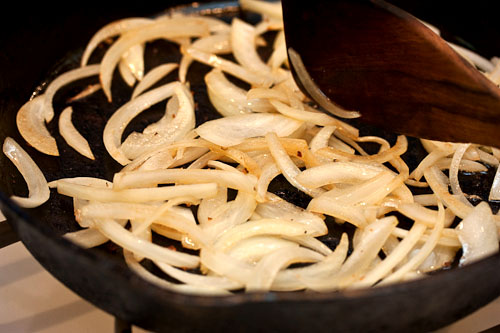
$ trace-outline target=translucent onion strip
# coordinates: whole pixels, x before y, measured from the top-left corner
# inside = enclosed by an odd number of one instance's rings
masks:
[[[323,191],[316,189],[312,189],[308,188],[302,184],[296,179],[301,172],[291,159],[286,151],[281,144],[275,132],[271,132],[266,134],[266,140],[268,143],[269,149],[278,167],[287,180],[295,187],[303,192],[308,194],[313,197],[318,195]]]
[[[14,139],[8,137],[4,140],[3,147],[3,152],[16,167],[23,177],[26,182],[29,192],[28,197],[11,196],[11,199],[21,207],[31,208],[40,206],[48,200],[50,196],[50,191],[46,180],[42,172],[36,164],[26,152]]]
[[[233,50],[233,54],[237,61],[244,67],[254,72],[269,73],[269,75],[271,71],[270,67],[265,64],[257,53],[255,41],[256,37],[255,27],[237,18],[232,19],[231,42]]]
[[[86,65],[90,56],[97,46],[104,41],[109,38],[119,35],[123,33],[140,27],[151,23],[153,20],[146,18],[127,18],[115,21],[108,24],[103,27],[93,35],[91,39],[88,43],[84,52],[81,59],[81,65],[82,67]]]
[[[101,233],[98,229],[94,228],[90,228],[67,233],[63,235],[63,237],[80,246],[86,248],[92,248],[106,243],[109,239]],[[126,226],[127,220],[116,220],[116,222],[122,226]]]
[[[376,176],[384,170],[382,167],[376,165],[364,164],[352,162],[330,162],[319,166],[307,169],[301,172],[301,174],[297,176],[297,180],[309,188],[316,188],[324,186],[328,184],[340,183],[353,184],[368,180]]]
[[[117,161],[123,165],[128,164],[130,161],[120,149],[122,134],[128,124],[139,114],[146,109],[159,102],[173,95],[176,87],[177,87],[181,84],[177,82],[172,82],[157,88],[137,97],[122,106],[116,111],[113,114],[106,124],[103,134],[103,138],[104,144],[109,154]]]
[[[141,81],[144,76],[144,56],[145,48],[144,44],[138,44],[133,46],[122,55],[121,63],[125,63],[125,66],[129,68],[130,72],[136,80]]]
[[[74,126],[72,122],[72,114],[73,110],[71,106],[69,106],[61,113],[58,124],[59,126],[59,131],[61,135],[69,145],[82,155],[92,160],[95,159],[87,140],[82,136]]]
[[[240,283],[236,282],[224,277],[212,276],[206,276],[198,274],[190,273],[167,264],[162,262],[155,262],[156,265],[164,272],[170,276],[183,283],[190,285],[204,287],[208,287],[219,288],[229,290],[241,289],[244,286]]]
[[[57,191],[61,194],[85,200],[94,200],[102,202],[110,202],[114,201],[129,202],[143,202],[168,200],[178,196],[191,196],[200,198],[214,196],[217,191],[217,184],[213,183],[190,185],[181,185],[153,188],[146,188],[126,189],[118,191],[111,189],[94,187],[75,184],[63,181],[57,181]]]
[[[232,49],[230,41],[230,34],[226,33],[220,33],[200,38],[193,42],[189,47],[203,51],[208,53],[219,54],[223,54],[230,53]],[[179,67],[179,81],[185,83],[189,67],[193,61],[193,58],[185,53],[185,51],[181,47],[181,52],[183,52],[183,56],[180,62]]]
[[[151,124],[141,133],[134,132],[130,134],[122,144],[120,148],[123,153],[130,159],[134,159],[148,151],[153,150],[162,146],[176,141],[182,138],[189,132],[193,130],[195,123],[194,101],[191,93],[185,85],[176,85],[174,95],[167,105],[167,112],[158,122]]]
[[[291,268],[280,271],[273,282],[271,289],[279,291],[289,291],[305,289],[306,285],[303,281],[321,280],[335,275],[340,269],[346,258],[349,247],[349,241],[346,233],[342,234],[342,235],[339,243],[333,252],[325,256],[323,260],[305,267],[297,268]]]
[[[488,200],[500,200],[500,167],[498,167],[495,174],[492,186],[490,191]]]
[[[157,261],[166,263],[177,267],[194,268],[199,265],[199,258],[196,256],[172,250],[149,242],[135,236],[112,219],[106,219],[101,221],[97,221],[96,226],[101,232],[113,242],[130,251],[138,255]]]
[[[250,11],[259,13],[280,21],[282,20],[282,11],[281,6],[279,2],[268,2],[256,0],[240,0],[240,4],[242,8]]]
[[[465,195],[461,189],[458,179],[458,172],[460,163],[466,151],[470,146],[470,144],[460,144],[453,155],[449,171],[449,177],[451,189],[454,195],[461,200],[464,204],[472,206],[465,196]]]
[[[471,210],[470,214],[457,226],[457,234],[463,249],[463,254],[460,260],[460,265],[465,265],[495,253],[499,251],[499,241],[497,227],[494,221],[490,207],[486,202],[481,202]]]
[[[397,281],[403,278],[405,274],[418,267],[429,255],[437,244],[444,226],[444,208],[442,204],[438,202],[439,211],[439,215],[430,237],[424,245],[419,249],[418,253],[397,270],[393,273],[384,279],[384,280],[380,283],[384,285],[388,283]]]
[[[330,290],[334,290],[348,285],[360,278],[362,274],[369,266],[376,257],[389,236],[398,223],[397,218],[391,216],[383,218],[372,223],[364,229],[361,241],[351,254],[346,260],[337,274],[330,278],[319,281],[312,279],[312,281],[308,281],[308,286],[315,290],[325,291]]]
[[[277,136],[282,137],[290,135],[302,125],[302,122],[277,114],[260,114],[249,114],[226,117],[206,122],[198,127],[195,131],[203,138],[220,146],[228,147],[236,145],[243,142],[246,138],[260,137],[264,136],[269,132],[274,132]]]
[[[115,174],[113,182],[115,189],[123,189],[137,187],[155,186],[159,184],[179,183],[184,184],[197,184],[201,182],[216,183],[220,186],[231,188],[253,193],[253,188],[256,180],[252,177],[243,173],[238,173],[222,170],[200,169],[168,169],[164,170],[154,170],[148,171],[126,172]]]
[[[275,277],[282,268],[296,262],[314,262],[322,260],[323,256],[318,253],[302,247],[293,247],[289,248],[287,247],[275,251],[262,258],[256,266],[246,285],[246,292],[257,291],[265,291],[269,290]]]
[[[172,63],[168,63],[166,64],[160,65],[154,68],[147,73],[140,82],[135,88],[132,94],[132,99],[133,99],[149,88],[156,83],[161,79],[166,76],[178,67],[178,64]]]
[[[296,109],[276,100],[270,100],[270,102],[276,109],[280,113],[291,118],[296,119],[302,121],[307,121],[313,124],[321,126],[341,126],[338,120],[326,114],[319,111],[311,112],[313,111],[307,111]]]
[[[204,77],[207,88],[208,95],[212,104],[222,116],[228,116],[248,113],[252,112],[248,105],[246,94],[245,90],[238,87],[229,81],[225,76],[220,69],[213,69]]]
[[[398,264],[405,259],[405,258],[418,241],[420,237],[426,229],[425,225],[419,223],[415,223],[406,236],[387,257],[372,270],[354,284],[357,287],[365,286],[367,287],[373,285],[388,274]]]
[[[241,240],[250,237],[261,235],[295,236],[303,235],[309,232],[305,225],[295,222],[278,219],[263,219],[259,220],[251,221],[239,225],[225,232],[217,241],[214,246],[217,249],[224,251],[230,248]]]
[[[253,72],[247,69],[242,66],[218,56],[212,53],[208,53],[194,48],[188,48],[186,52],[190,56],[194,59],[200,62],[213,67],[221,70],[254,86],[267,87],[271,86],[274,80],[265,75],[259,73]]]

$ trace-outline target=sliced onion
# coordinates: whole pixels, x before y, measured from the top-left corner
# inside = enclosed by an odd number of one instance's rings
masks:
[[[230,53],[232,49],[230,41],[230,34],[224,33],[220,33],[200,38],[193,42],[189,47],[200,50],[207,53],[219,54],[223,54]],[[179,65],[179,79],[182,83],[186,83],[186,78],[189,67],[193,61],[192,57],[184,53]]]
[[[138,44],[133,46],[125,52],[122,56],[121,62],[125,64],[129,69],[132,74],[136,80],[141,81],[144,76],[144,60],[145,44]]]
[[[245,90],[240,88],[229,81],[225,76],[220,69],[214,69],[205,76],[205,80],[208,95],[212,104],[221,115],[228,116],[250,113],[252,112],[248,105],[246,94]]]
[[[257,204],[254,195],[243,191],[239,191],[235,199],[220,206],[218,210],[214,212],[213,216],[203,227],[203,229],[212,239],[216,239],[229,230],[244,223],[249,220]]]
[[[348,154],[343,151],[334,149],[329,147],[323,148],[318,150],[316,153],[327,158],[336,159],[340,161],[367,162],[385,163],[406,152],[408,146],[408,142],[406,137],[401,135],[398,138],[394,146],[387,150],[378,153],[373,155],[361,156]]]
[[[260,87],[267,87],[271,86],[274,80],[265,75],[251,71],[231,61],[227,60],[212,53],[208,53],[191,47],[186,50],[186,51],[189,56],[198,61],[205,64],[221,70],[252,85]]]
[[[268,144],[269,149],[278,167],[281,171],[285,178],[295,187],[301,191],[313,197],[317,196],[323,192],[319,189],[311,189],[307,187],[300,183],[297,179],[298,176],[301,172],[299,168],[293,162],[284,148],[281,144],[276,133],[272,132],[266,133],[266,140]]]
[[[103,57],[100,67],[100,78],[103,90],[109,101],[112,101],[111,92],[111,84],[113,72],[122,56],[124,52],[134,45],[161,38],[190,37],[202,36],[208,33],[208,27],[202,20],[192,17],[183,17],[181,18],[160,19],[138,30],[130,31],[124,34],[112,45]]]
[[[490,255],[499,251],[499,241],[497,227],[493,219],[491,210],[486,202],[482,202],[475,206],[456,228],[459,240],[462,244],[463,254],[460,260],[460,265],[466,265]]]
[[[500,200],[500,167],[498,167],[496,172],[494,178],[490,191],[488,200],[492,201],[493,200]]]
[[[40,206],[48,200],[50,196],[50,191],[46,180],[42,172],[36,164],[26,152],[14,139],[8,137],[4,140],[3,147],[3,152],[16,167],[23,177],[27,185],[29,193],[27,198],[13,195],[10,199],[22,207],[31,208]]]
[[[237,61],[244,67],[251,71],[259,73],[271,73],[271,69],[262,60],[257,52],[255,43],[256,37],[256,32],[254,26],[245,22],[238,18],[234,18],[232,21],[231,38],[231,43],[233,51],[233,54]]]
[[[44,116],[44,103],[45,95],[40,95],[25,103],[19,110],[16,117],[17,128],[24,139],[32,146],[39,151],[46,154],[54,156],[60,156],[55,138],[50,134],[45,125]]]
[[[208,247],[206,248],[202,248],[200,252],[200,260],[202,267],[205,267],[221,276],[225,276],[232,280],[245,284],[248,280],[253,268],[253,266],[244,261],[236,259],[221,251],[217,251]]]
[[[278,272],[276,278],[273,282],[271,289],[279,291],[289,291],[305,289],[306,285],[301,281],[310,281],[314,279],[320,280],[337,273],[345,259],[347,255],[349,247],[349,242],[347,234],[343,233],[339,243],[333,252],[329,254],[321,261],[305,267],[297,268],[291,268]]]
[[[359,206],[346,205],[330,198],[324,194],[323,195],[313,198],[308,205],[307,210],[317,213],[325,214],[348,222],[358,227],[364,227],[367,223],[367,221],[362,208]]]
[[[304,225],[300,223],[288,221],[280,219],[263,219],[259,220],[249,221],[248,222],[240,224],[225,232],[217,241],[214,245],[215,248],[224,251],[230,248],[239,242],[240,240],[260,235],[297,236],[307,234],[311,231]]]
[[[385,278],[385,279],[380,283],[384,285],[388,283],[393,282],[400,280],[403,276],[412,270],[418,268],[430,254],[434,248],[437,244],[444,226],[444,209],[441,203],[439,201],[438,205],[439,209],[439,215],[435,225],[432,231],[431,235],[419,251],[417,255],[414,256],[403,265],[399,268],[393,273]]]
[[[465,204],[472,206],[472,205],[467,199],[461,189],[458,179],[458,173],[460,162],[467,149],[470,147],[470,144],[460,144],[457,148],[453,156],[449,171],[449,175],[450,185],[452,191],[455,196]]]
[[[181,84],[177,82],[172,82],[157,88],[141,95],[125,104],[116,111],[107,122],[103,134],[103,138],[104,144],[108,152],[115,160],[124,165],[130,162],[130,161],[120,149],[122,134],[128,124],[139,114],[146,109],[155,104],[173,95],[176,88]]]
[[[154,20],[146,18],[126,18],[120,20],[114,21],[106,25],[94,34],[87,46],[82,56],[81,61],[81,65],[82,67],[86,65],[90,56],[96,47],[101,43],[107,39],[121,34],[128,31],[150,24]]]
[[[118,65],[118,67],[120,74],[122,78],[129,87],[131,87],[136,83],[136,79],[130,69],[124,61],[120,61]]]
[[[100,65],[96,64],[78,68],[68,71],[60,75],[48,85],[44,93],[43,110],[44,117],[46,122],[50,122],[54,115],[53,104],[53,98],[60,88],[72,82],[85,78],[97,75],[99,73]]]
[[[161,278],[154,274],[150,272],[139,263],[136,259],[134,254],[130,251],[124,250],[124,254],[125,260],[129,268],[140,277],[146,281],[154,285],[168,290],[172,290],[180,293],[187,294],[201,295],[220,296],[231,294],[227,290],[205,286],[205,287],[182,284],[173,283]]]
[[[284,63],[287,64],[288,60],[288,56],[286,50],[286,45],[284,32],[282,29],[278,34],[274,42],[273,51],[268,61],[268,65],[270,66],[272,70],[275,70],[283,65]]]
[[[298,247],[298,245],[294,242],[283,239],[279,237],[263,235],[264,236],[259,236],[249,237],[241,241],[226,252],[231,256],[239,260],[246,261],[250,263],[255,264],[266,255],[283,248]]]
[[[151,188],[142,188],[118,190],[80,185],[59,180],[57,183],[57,191],[61,194],[86,200],[94,200],[102,202],[120,201],[123,202],[150,202],[168,200],[175,197],[184,196],[191,196],[200,198],[213,196],[217,191],[217,185],[214,183],[209,183],[190,185],[181,185],[165,187]]]
[[[80,246],[84,248],[92,248],[106,243],[109,239],[101,233],[98,229],[94,228],[89,228],[85,229],[72,232],[69,232],[63,235],[63,237]],[[116,222],[122,226],[126,226],[127,220],[117,220]]]
[[[368,286],[366,287],[373,285],[387,275],[397,265],[404,260],[407,255],[415,245],[426,229],[426,225],[419,223],[415,223],[410,230],[404,239],[392,250],[390,254],[373,269],[355,283],[355,287]]]
[[[346,260],[337,274],[330,278],[322,281],[315,281],[313,278],[311,282],[306,280],[308,286],[313,289],[321,291],[334,290],[348,285],[360,278],[363,273],[377,256],[380,250],[393,230],[396,226],[398,222],[396,217],[390,216],[376,221],[370,224],[364,229],[362,238],[360,243]]]
[[[153,150],[182,138],[195,127],[194,101],[191,93],[185,85],[179,85],[175,87],[174,97],[169,102],[175,101],[175,107],[169,107],[173,103],[168,103],[166,115],[157,122],[148,126],[142,133],[132,132],[122,144],[120,148],[123,153],[130,159],[134,159],[145,152]]]
[[[265,291],[269,290],[276,276],[281,269],[291,264],[298,262],[316,262],[322,260],[323,256],[318,253],[302,247],[287,247],[275,251],[267,255],[259,261],[252,273],[253,273],[249,278],[245,289],[247,292],[258,291]]]
[[[316,188],[324,186],[328,184],[341,183],[353,184],[368,180],[376,176],[384,170],[382,167],[376,165],[356,163],[354,162],[330,162],[322,165],[304,170],[297,176],[297,180],[302,184],[310,188]]]
[[[312,236],[320,236],[326,234],[328,230],[326,225],[322,218],[315,214],[296,206],[291,203],[273,195],[273,201],[258,204],[254,212],[262,218],[277,218],[305,224],[311,232]]]
[[[206,122],[198,127],[196,131],[201,137],[220,146],[229,147],[242,143],[245,139],[249,138],[265,136],[269,132],[274,132],[277,136],[282,137],[290,135],[302,125],[302,122],[277,114],[249,114],[227,117]]]
[[[73,110],[71,106],[69,106],[62,112],[59,118],[59,131],[61,135],[69,145],[82,155],[92,160],[95,159],[87,140],[82,136],[74,126],[72,122],[72,112]]]
[[[325,126],[320,129],[312,139],[310,142],[310,150],[315,153],[318,149],[326,147],[329,145],[329,141],[336,129],[336,126]],[[353,151],[350,152],[353,153]]]
[[[177,280],[189,285],[204,287],[209,287],[225,289],[229,290],[240,289],[243,287],[241,283],[236,282],[224,277],[212,276],[205,276],[198,274],[190,273],[180,269],[174,267],[165,263],[159,262],[154,263],[164,272]]]
[[[198,204],[197,216],[199,223],[202,227],[208,224],[210,219],[211,221],[215,217],[214,213],[216,212],[218,208],[227,202],[227,188],[223,187],[219,187],[217,194],[214,197],[202,199],[199,205]]]
[[[341,126],[338,120],[322,112],[318,111],[313,112],[296,109],[276,100],[270,100],[270,102],[276,109],[280,113],[288,117],[302,121],[306,121],[316,125],[323,126]]]
[[[107,237],[113,242],[130,251],[141,256],[178,267],[194,268],[199,265],[199,258],[196,256],[172,250],[143,240],[135,236],[110,218],[96,222],[96,227]]]
[[[141,81],[135,88],[132,94],[132,99],[133,99],[149,88],[156,83],[161,79],[166,76],[179,66],[178,64],[172,63],[168,63],[166,64],[160,65],[154,68],[147,73],[146,74]]]
[[[259,13],[280,21],[282,20],[282,13],[281,4],[278,2],[270,2],[255,0],[240,0],[240,5],[242,8],[250,11]]]
[[[90,84],[79,93],[75,95],[67,100],[67,103],[71,103],[75,101],[77,101],[86,97],[92,94],[101,89],[101,87],[100,83],[95,83],[97,84]]]

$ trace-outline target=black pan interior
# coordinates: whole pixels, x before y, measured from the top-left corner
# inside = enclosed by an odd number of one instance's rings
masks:
[[[500,294],[499,283],[484,282],[490,288],[456,299],[460,286],[469,286],[474,275],[482,270],[476,265],[437,276],[427,280],[377,290],[328,294],[291,294],[275,293],[251,295],[238,295],[226,299],[180,295],[159,289],[135,277],[122,262],[120,249],[110,242],[96,249],[84,251],[56,237],[79,228],[73,219],[72,199],[53,194],[49,202],[36,209],[21,212],[7,201],[7,214],[26,245],[47,269],[82,296],[123,319],[150,329],[185,328],[188,323],[201,330],[207,322],[214,328],[228,328],[236,320],[246,324],[246,329],[255,328],[254,318],[288,318],[289,314],[298,314],[296,318],[280,323],[271,320],[270,328],[298,327],[305,324],[320,328],[335,321],[324,309],[331,311],[337,316],[352,318],[363,317],[362,323],[367,330],[384,327],[388,330],[409,325],[418,330],[438,327],[462,316]],[[9,74],[9,81],[2,81],[2,111],[3,121],[0,130],[2,137],[11,136],[21,143],[38,163],[49,181],[63,177],[92,176],[110,180],[120,166],[108,156],[102,143],[101,135],[107,118],[130,97],[131,91],[117,74],[113,84],[113,103],[107,103],[101,91],[73,104],[75,125],[92,144],[96,162],[91,161],[76,153],[56,134],[61,155],[58,159],[44,155],[27,146],[15,129],[15,113],[33,92],[42,91],[45,84],[60,73],[77,66],[83,48],[93,32],[106,23],[118,17],[154,15],[164,9],[122,8],[120,11],[86,20],[96,14],[90,11],[82,17],[74,13],[68,17],[55,19],[54,24],[75,26],[73,20],[80,20],[80,31],[68,40],[64,31],[44,26],[42,20],[34,22],[34,26],[40,24],[40,34],[46,36],[39,40],[29,38],[27,32],[7,41],[7,45],[13,45],[9,53],[3,53],[2,64]],[[425,296],[434,299],[436,290],[453,280],[457,281],[453,287],[448,288],[453,295],[444,295],[438,303],[446,307],[455,298],[456,305],[448,316],[435,317],[430,306],[416,316],[410,312],[401,316],[400,321],[384,320],[380,317],[392,307],[384,303],[391,300],[403,307],[409,307],[419,302],[416,289],[428,290]],[[218,117],[204,92],[203,75],[209,67],[195,63],[188,74],[198,104],[196,110],[198,123]],[[176,46],[164,41],[157,41],[148,46],[145,63],[149,68],[161,63],[180,60]],[[22,195],[27,193],[23,180],[6,158],[2,155],[0,162],[3,171],[0,185],[3,193]],[[491,182],[494,170],[482,175],[460,174],[468,192],[484,197]],[[306,206],[309,198],[295,190],[282,179],[272,183],[271,190],[301,206]],[[64,88],[55,98],[54,106],[57,116],[67,104],[67,99],[79,92],[82,86],[98,82],[95,77]],[[148,123],[160,117],[165,105],[158,104],[128,127],[126,133],[143,128]],[[321,238],[328,246],[335,247],[342,231],[352,234],[353,229],[347,224],[342,227],[330,223],[330,234]],[[413,147],[404,157],[412,169],[425,154],[417,139],[410,139]],[[232,2],[221,15],[227,19],[235,15],[251,21],[259,18],[237,10]],[[383,136],[394,142],[396,135],[358,123],[362,132]],[[483,262],[484,271],[498,269],[499,257],[495,256]],[[36,49],[36,53],[23,49],[21,39],[34,41],[29,45]],[[353,320],[334,326],[339,330],[353,328]],[[57,117],[48,127],[55,135]],[[55,42],[53,50],[40,45]],[[383,310],[373,308],[383,302]],[[492,208],[498,211],[498,203],[492,203]],[[355,314],[357,306],[362,314]],[[216,314],[209,307],[218,309]],[[15,52],[16,58],[8,58]],[[28,61],[35,55],[36,61]],[[26,62],[26,68],[18,66]],[[167,312],[175,314],[171,319]],[[172,245],[159,237],[165,244]],[[366,306],[372,306],[371,313]],[[149,311],[156,308],[160,312]]]

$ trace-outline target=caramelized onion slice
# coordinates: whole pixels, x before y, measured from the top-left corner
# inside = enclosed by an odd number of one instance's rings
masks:
[[[60,156],[55,138],[50,134],[45,125],[44,116],[44,103],[45,95],[39,95],[26,103],[20,108],[17,114],[16,119],[18,129],[22,137],[32,146],[39,151],[46,154],[54,156]]]

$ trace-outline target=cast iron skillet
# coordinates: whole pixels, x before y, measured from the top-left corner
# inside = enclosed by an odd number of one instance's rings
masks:
[[[188,296],[160,289],[134,275],[119,258],[120,250],[109,244],[90,250],[84,250],[61,238],[61,234],[78,228],[72,220],[72,200],[52,194],[50,202],[37,209],[23,211],[7,199],[11,193],[26,194],[22,178],[3,154],[0,158],[1,174],[1,207],[11,224],[26,247],[48,271],[83,298],[123,320],[152,331],[218,331],[222,330],[263,331],[430,331],[450,323],[466,315],[500,295],[500,253],[469,266],[440,272],[429,278],[392,286],[363,290],[319,294],[307,292],[292,293],[237,294],[227,297]],[[62,176],[91,175],[109,179],[120,167],[107,156],[99,139],[105,119],[115,109],[115,105],[84,109],[79,103],[75,104],[76,126],[98,146],[94,152],[101,164],[91,163],[80,157],[59,140],[61,158],[47,157],[27,146],[15,129],[15,115],[18,109],[38,86],[58,73],[77,64],[79,52],[95,31],[106,23],[121,17],[153,15],[165,9],[155,5],[128,7],[95,5],[86,1],[85,7],[77,11],[66,11],[64,15],[39,5],[25,9],[24,22],[17,22],[18,26],[11,29],[12,34],[3,37],[0,68],[3,75],[0,84],[1,139],[10,135],[23,145],[45,172],[49,181]],[[198,115],[209,119],[214,116],[207,100],[203,98],[199,74],[207,69],[198,64],[192,71],[193,89],[199,98]],[[119,92],[125,85],[117,83],[114,88],[115,103],[120,104],[128,95]],[[65,96],[74,93],[71,86],[56,99],[56,113],[61,111]],[[285,195],[293,195],[281,184],[276,184],[275,192]],[[335,245],[336,230],[331,230],[331,234],[324,239],[327,244]],[[238,12],[230,2],[227,7],[230,15],[248,15]],[[416,162],[418,151],[413,151],[406,156],[411,164]],[[154,119],[159,116],[154,110],[142,120]],[[161,50],[171,48],[168,44],[156,43],[155,47]],[[104,98],[98,93],[90,99]],[[495,51],[483,49],[488,56]],[[299,196],[295,198],[299,203],[305,199]],[[176,5],[182,3],[177,1],[168,5]],[[13,23],[5,19],[2,24]],[[144,126],[140,122],[133,126]]]

